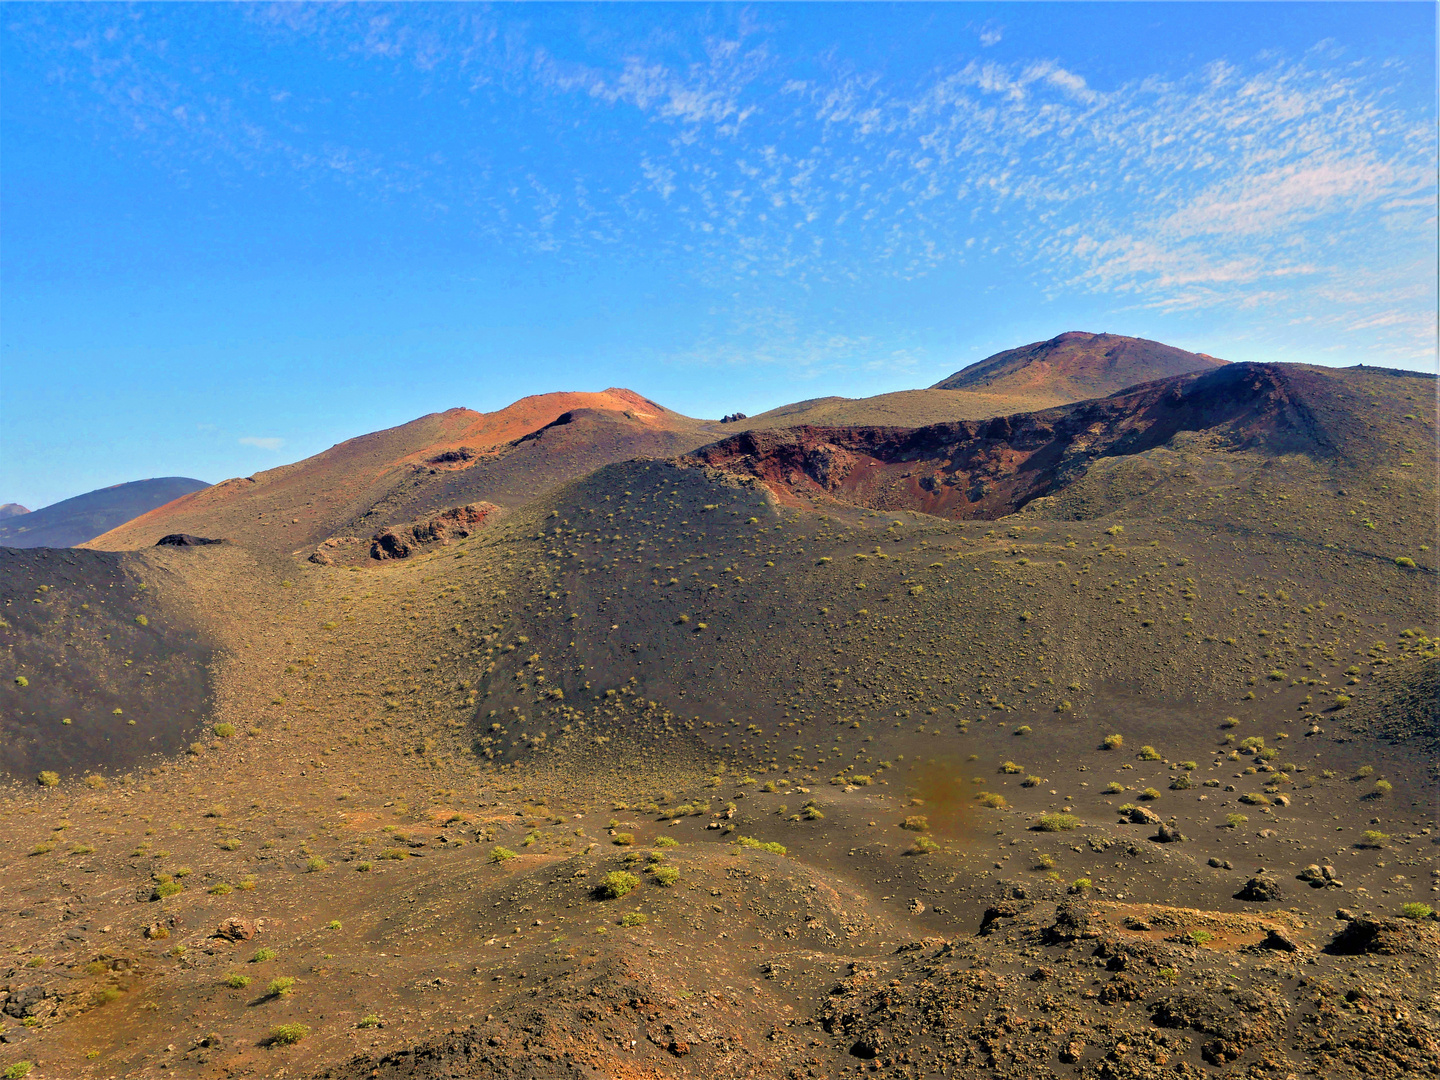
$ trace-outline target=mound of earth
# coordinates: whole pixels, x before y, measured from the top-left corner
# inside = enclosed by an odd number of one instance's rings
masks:
[[[979,361],[935,384],[933,390],[965,391],[998,395],[1051,394],[1059,401],[1073,401],[1106,395],[1143,383],[1192,372],[1205,372],[1224,365],[1225,361],[1142,338],[1071,331],[1052,339],[1004,351]]]
[[[205,489],[208,485],[201,481],[182,477],[164,477],[121,484],[87,493],[28,513],[21,508],[19,514],[0,514],[0,545],[21,548],[49,547],[61,548],[78,546],[120,525],[190,493]]]

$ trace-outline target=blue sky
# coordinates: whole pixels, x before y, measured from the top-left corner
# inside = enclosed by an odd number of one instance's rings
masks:
[[[1136,334],[1229,358],[1436,368],[1435,8],[1429,4],[1033,4],[926,5],[4,5],[0,64],[0,500],[39,506],[103,485],[163,474],[218,480],[295,460],[351,436],[459,404],[490,411],[528,393],[624,385],[690,415],[751,412],[823,393],[854,396],[926,385],[992,352],[1073,329]]]

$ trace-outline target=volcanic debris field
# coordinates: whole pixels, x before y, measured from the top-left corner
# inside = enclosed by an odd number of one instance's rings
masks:
[[[1437,705],[1434,378],[1379,370],[1230,364],[1038,413],[917,428],[769,428],[680,453],[564,468],[581,428],[408,471],[366,507],[348,500],[327,531],[297,522],[290,550],[270,540],[288,510],[235,481],[209,533],[192,497],[183,531],[226,543],[103,551],[4,550],[0,837],[0,1075],[43,1077],[1097,1077],[1433,1076],[1440,1072],[1434,799]],[[469,513],[463,535],[425,526],[426,516],[487,501],[504,512]],[[366,534],[406,527],[405,557],[366,556]],[[521,503],[514,462],[532,459],[543,482]],[[355,538],[353,558],[311,559],[328,538]],[[303,490],[303,462],[284,475],[286,499]]]

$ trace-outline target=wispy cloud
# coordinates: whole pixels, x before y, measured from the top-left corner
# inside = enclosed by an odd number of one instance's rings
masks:
[[[285,439],[277,437],[267,437],[245,436],[238,439],[238,444],[270,451],[277,451],[285,445]]]
[[[1051,295],[1080,289],[1163,311],[1257,311],[1325,321],[1399,357],[1434,352],[1434,283],[1409,300],[1412,268],[1434,260],[1436,138],[1433,112],[1396,103],[1391,68],[1323,42],[1301,56],[1245,58],[1100,87],[1076,65],[1051,56],[1003,62],[982,51],[917,78],[900,79],[827,55],[803,67],[786,59],[767,33],[744,17],[688,35],[601,36],[565,53],[504,12],[455,7],[358,8],[284,5],[246,10],[257,31],[333,64],[390,73],[419,104],[447,94],[466,103],[446,135],[461,146],[426,146],[424,130],[397,145],[371,139],[363,108],[245,73],[196,80],[169,27],[148,9],[95,9],[86,28],[53,52],[54,79],[103,114],[108,125],[184,172],[197,159],[239,172],[344,188],[363,198],[411,204],[461,220],[491,241],[539,252],[670,259],[714,288],[809,289],[828,282],[903,281],[989,260],[1021,268]],[[544,149],[544,169],[530,145],[493,150],[493,130],[465,123],[481,93],[501,111],[523,110]],[[1003,28],[989,23],[974,29],[981,50],[999,43]]]

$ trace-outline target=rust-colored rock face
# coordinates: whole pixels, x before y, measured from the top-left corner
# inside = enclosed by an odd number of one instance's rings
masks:
[[[957,520],[1003,517],[1071,483],[1098,459],[1136,454],[1164,445],[1178,433],[1204,430],[1236,449],[1264,444],[1269,450],[1327,457],[1338,451],[1337,429],[1356,422],[1343,414],[1323,415],[1307,404],[1307,375],[1267,365],[1236,364],[1206,374],[1178,376],[1134,388],[1127,393],[1034,413],[932,425],[916,429],[799,427],[785,430],[745,432],[694,452],[690,461],[761,480],[783,501],[822,495],[882,510],[910,509]]]

